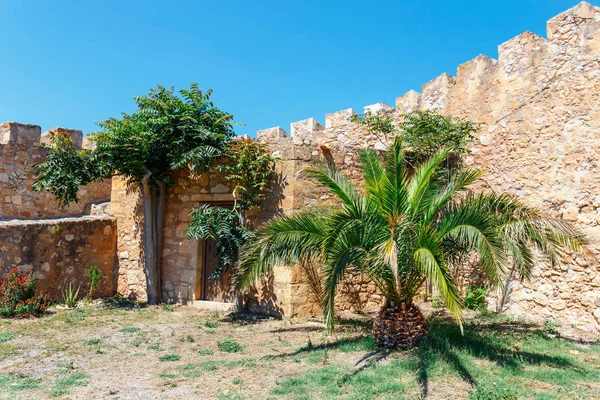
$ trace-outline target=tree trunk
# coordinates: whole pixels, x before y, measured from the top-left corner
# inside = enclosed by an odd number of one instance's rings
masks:
[[[420,341],[427,335],[427,329],[425,320],[418,307],[411,303],[404,302],[399,304],[386,304],[380,311],[374,322],[373,328],[373,332],[376,344],[380,347],[398,349],[406,349],[416,345]]]
[[[156,260],[156,225],[155,204],[156,200],[152,190],[149,184],[149,179],[152,172],[148,172],[142,179],[142,189],[144,213],[144,269],[146,280],[147,300],[148,304],[158,304],[160,300],[159,286],[158,288],[159,277]]]
[[[161,182],[158,187],[158,198],[156,204],[155,221],[156,241],[155,245],[156,251],[156,256],[155,260],[157,275],[157,287],[160,301],[162,297],[162,270],[161,266],[162,258],[163,232],[166,195],[166,184]]]

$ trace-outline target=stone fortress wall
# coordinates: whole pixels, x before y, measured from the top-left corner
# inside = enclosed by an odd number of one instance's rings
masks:
[[[96,214],[96,204],[110,200],[111,181],[94,183],[79,191],[80,201],[62,210],[58,206],[56,200],[49,192],[33,192],[32,186],[36,179],[33,165],[44,161],[50,149],[44,145],[49,143],[49,136],[54,133],[69,135],[75,146],[80,149],[91,144],[84,140],[82,131],[55,127],[42,135],[40,126],[9,122],[0,124],[0,277],[15,267],[23,271],[35,271],[41,288],[47,290],[53,299],[60,298],[62,290],[71,283],[76,287],[81,283],[83,293],[87,283],[87,268],[95,264],[102,270],[104,277],[99,286],[98,295],[112,295],[115,290],[114,272],[116,256],[116,219]]]
[[[459,66],[456,75],[443,74],[422,86],[421,94],[413,90],[397,98],[394,107],[381,102],[364,108],[364,112],[383,113],[399,118],[409,111],[431,109],[484,124],[464,163],[488,169],[482,188],[507,192],[552,215],[578,223],[592,241],[586,256],[572,256],[554,268],[540,264],[530,282],[516,285],[508,312],[540,320],[549,319],[558,322],[564,332],[583,338],[597,338],[600,333],[600,27],[600,9],[585,2],[547,21],[547,38],[526,32],[498,46],[498,60],[482,55]],[[118,180],[91,185],[80,192],[81,202],[61,211],[50,194],[30,191],[34,180],[32,165],[44,160],[49,151],[39,145],[48,139],[37,126],[8,122],[0,126],[0,277],[11,267],[37,271],[41,284],[55,293],[69,281],[85,283],[84,269],[96,263],[105,273],[102,291],[145,300],[145,280],[143,272],[143,225],[139,191]],[[280,160],[277,167],[281,181],[263,213],[252,217],[255,224],[277,216],[333,200],[327,192],[306,178],[303,170],[315,161],[326,159],[359,180],[357,151],[368,146],[385,150],[386,144],[349,120],[355,111],[348,109],[325,115],[324,125],[312,118],[292,123],[289,136],[280,126],[257,132],[257,138],[268,143]],[[207,174],[192,178],[175,173],[168,194],[162,257],[163,296],[166,301],[188,302],[197,298],[202,246],[183,236],[191,208],[206,202],[231,202],[231,189],[217,176]],[[317,316],[320,311],[301,271],[280,267],[252,293],[248,303],[252,309],[274,308],[286,316]],[[377,308],[383,299],[363,276],[349,274],[338,296],[339,311]],[[79,130],[55,129],[69,135],[77,146],[86,146]],[[95,204],[110,199],[110,216],[105,216]]]
[[[558,322],[565,331],[581,337],[596,338],[600,335],[600,36],[600,9],[584,2],[547,21],[547,39],[527,31],[498,46],[498,60],[481,55],[458,66],[456,76],[445,73],[423,85],[420,93],[412,90],[396,99],[394,107],[381,102],[364,108],[364,112],[383,113],[397,117],[414,110],[435,109],[444,114],[457,116],[483,125],[464,163],[487,169],[482,188],[511,194],[551,215],[574,222],[589,236],[591,243],[585,256],[572,256],[556,267],[540,264],[530,282],[516,285],[508,312],[540,320],[549,319]],[[382,150],[388,145],[349,120],[355,111],[347,109],[326,115],[324,125],[311,118],[291,124],[290,135],[279,126],[257,132],[258,139],[271,143],[273,150],[284,155],[283,160],[294,160],[293,210],[304,209],[329,200],[329,196],[304,180],[301,170],[315,159],[331,158],[338,167],[357,179],[357,150],[370,146]],[[357,300],[368,307],[380,305],[381,298],[361,276],[351,276],[340,294],[340,309],[356,309]],[[290,308],[297,312],[306,300],[307,290],[299,288]]]

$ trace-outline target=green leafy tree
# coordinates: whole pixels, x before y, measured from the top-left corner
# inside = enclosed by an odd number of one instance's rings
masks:
[[[479,256],[480,264],[491,285],[499,285],[511,257],[528,258],[521,265],[523,278],[527,277],[534,264],[533,256],[537,251],[552,261],[569,249],[578,250],[584,240],[582,234],[567,222],[546,217],[509,196],[490,193],[475,194],[470,188],[482,176],[482,171],[474,169],[454,169],[442,174],[437,173],[450,153],[446,150],[437,152],[413,169],[406,166],[401,138],[397,138],[383,157],[370,148],[359,153],[364,190],[359,189],[333,166],[323,165],[306,171],[337,198],[340,205],[302,212],[274,219],[256,232],[256,237],[243,249],[238,282],[244,288],[277,265],[304,265],[317,261],[323,268],[322,296],[324,312],[329,328],[334,325],[334,301],[337,289],[345,273],[351,269],[359,270],[371,279],[385,297],[386,302],[374,324],[374,335],[378,344],[388,347],[407,347],[426,335],[426,324],[418,308],[413,305],[413,299],[426,279],[433,283],[450,313],[460,322],[464,304],[452,271],[462,254],[474,252]]]
[[[434,110],[418,110],[403,115],[396,124],[391,116],[368,113],[361,115],[353,115],[352,120],[365,128],[372,134],[376,135],[379,141],[385,144],[390,144],[395,140],[400,140],[405,151],[405,161],[410,164],[416,165],[442,149],[448,150],[449,158],[455,158],[469,152],[468,145],[473,141],[473,134],[479,130],[480,125],[469,121],[465,121],[456,117],[442,115]]]
[[[115,176],[125,179],[131,186],[139,187],[142,194],[144,218],[144,269],[146,277],[148,301],[152,305],[160,302],[160,260],[166,191],[166,187],[174,170],[185,168],[195,172],[208,170],[213,164],[215,159],[225,154],[228,142],[234,137],[232,116],[216,107],[211,99],[212,91],[202,92],[195,83],[187,90],[174,91],[159,85],[144,96],[135,97],[137,108],[132,114],[123,113],[120,119],[112,118],[98,124],[103,130],[92,135],[97,146],[92,150],[76,150],[66,136],[56,135],[52,142],[54,150],[50,153],[46,162],[37,165],[38,181],[33,185],[36,190],[46,190],[54,194],[62,207],[77,200],[77,191],[81,186]]]

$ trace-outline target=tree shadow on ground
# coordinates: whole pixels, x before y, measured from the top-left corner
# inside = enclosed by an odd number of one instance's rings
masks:
[[[478,387],[478,381],[458,354],[467,354],[473,357],[491,362],[513,374],[519,374],[525,366],[547,366],[560,369],[569,369],[584,375],[585,369],[568,358],[560,355],[551,355],[530,351],[520,350],[518,343],[528,338],[535,337],[550,341],[557,339],[549,336],[535,324],[512,322],[471,323],[464,326],[464,334],[461,334],[460,328],[455,322],[445,318],[434,317],[429,323],[429,333],[425,340],[419,345],[417,352],[419,368],[417,378],[422,388],[423,397],[427,397],[429,385],[429,371],[437,360],[443,360],[465,381],[474,387]]]

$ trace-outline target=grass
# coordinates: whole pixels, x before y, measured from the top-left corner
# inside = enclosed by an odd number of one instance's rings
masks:
[[[551,400],[568,399],[600,399],[600,343],[582,344],[558,337],[550,323],[535,325],[525,321],[480,314],[464,323],[464,336],[451,320],[438,317],[429,320],[429,335],[417,348],[402,352],[385,352],[375,346],[368,324],[361,321],[342,321],[334,334],[328,334],[322,325],[293,320],[282,321],[209,315],[194,309],[180,306],[171,312],[160,306],[143,308],[116,303],[114,307],[98,309],[88,306],[82,319],[75,318],[76,310],[60,310],[41,318],[0,322],[0,399],[22,399],[56,397],[99,398],[110,397],[113,392],[120,398],[176,398],[192,395],[199,398],[340,399],[399,399],[446,398],[469,400],[509,399],[515,392],[519,399]],[[145,383],[143,387],[122,385],[134,375]],[[217,328],[208,328],[205,321],[216,322],[219,317]]]
[[[55,383],[54,388],[50,391],[50,395],[54,397],[65,395],[70,393],[72,387],[85,386],[89,384],[89,378],[86,374],[77,372],[72,372],[65,375],[57,379]]]
[[[0,343],[2,343],[10,341],[14,339],[15,337],[15,335],[13,333],[9,332],[4,332],[6,333],[0,333]]]
[[[234,340],[232,339],[225,339],[217,342],[217,345],[220,351],[230,353],[242,352],[241,351],[245,348]]]
[[[164,362],[168,362],[179,361],[181,358],[182,357],[176,354],[167,354],[159,357],[159,361]]]

